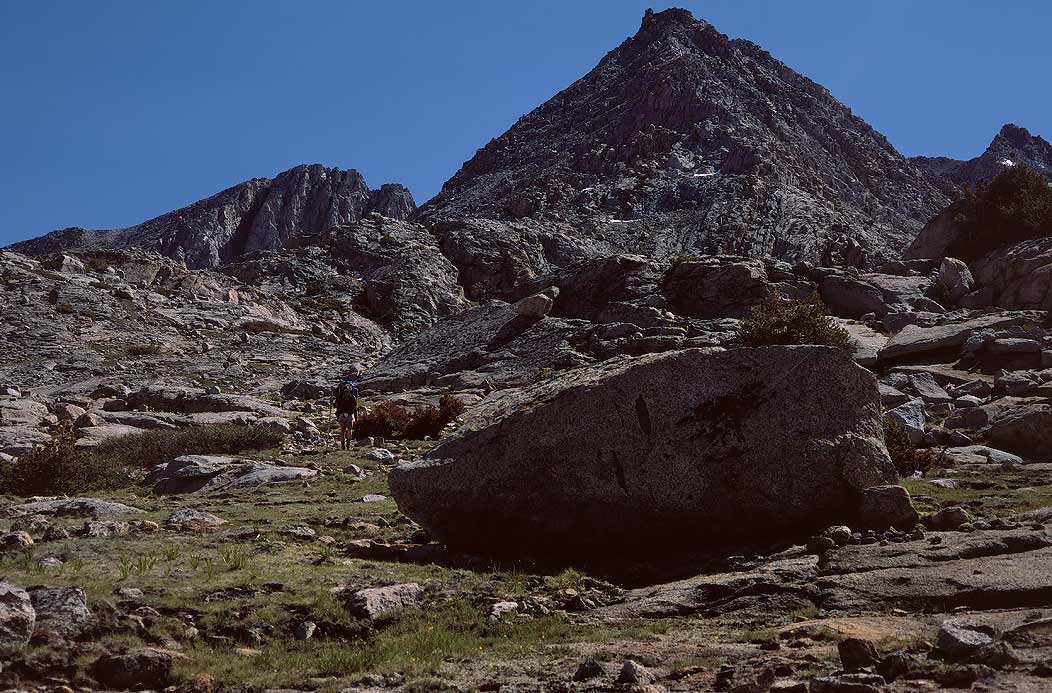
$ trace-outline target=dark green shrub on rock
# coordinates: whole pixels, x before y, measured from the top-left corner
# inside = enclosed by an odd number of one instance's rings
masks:
[[[954,221],[960,231],[947,248],[947,255],[969,261],[975,260],[1000,247],[1031,239],[1052,235],[1052,188],[1046,177],[1022,164],[1007,166],[994,178],[980,182],[973,188],[967,188],[964,196],[955,206]]]
[[[124,465],[119,460],[95,455],[89,449],[75,447],[76,439],[69,426],[58,429],[50,441],[36,447],[33,451],[10,464],[0,464],[0,492],[21,496],[75,495],[92,491],[116,488],[129,485],[131,480]]]
[[[901,425],[892,419],[884,419],[884,435],[885,443],[892,461],[897,471],[900,476],[909,476],[918,471],[925,472],[931,468],[935,461],[935,455],[929,450],[920,450],[913,444],[908,431]]]
[[[753,307],[751,316],[741,322],[739,329],[739,339],[744,346],[753,347],[780,345],[827,345],[851,352],[855,351],[855,345],[848,332],[829,316],[824,305],[816,295],[805,301],[791,299],[775,294],[759,305]]]

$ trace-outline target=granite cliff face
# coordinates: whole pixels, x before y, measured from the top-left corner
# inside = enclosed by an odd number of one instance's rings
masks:
[[[57,231],[42,237],[13,245],[11,250],[35,256],[72,249],[109,248],[135,248],[153,251],[183,262],[190,268],[215,267],[250,252],[281,249],[293,235],[319,232],[336,225],[354,223],[373,210],[393,219],[405,219],[416,208],[411,194],[404,186],[389,184],[371,191],[358,171],[334,169],[314,164],[295,167],[271,179],[252,179],[185,207],[131,227],[98,231],[73,228]]]
[[[656,14],[648,11],[638,32],[606,56],[593,71],[520,120],[510,130],[482,148],[417,215],[425,222],[470,218],[520,219],[607,246],[612,250],[664,257],[686,254],[721,253],[857,265],[891,257],[906,246],[923,224],[950,200],[880,135],[820,86],[798,74],[749,41],[731,40],[685,10],[669,10]]]
[[[1007,166],[1024,164],[1052,178],[1052,144],[1021,127],[1013,124],[1005,124],[986,150],[979,156],[969,160],[960,160],[944,157],[914,157],[910,160],[935,179],[948,182],[954,186],[973,185],[978,182],[995,176]]]

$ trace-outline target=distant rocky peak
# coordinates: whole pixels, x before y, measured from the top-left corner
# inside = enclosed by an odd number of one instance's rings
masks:
[[[1012,124],[1005,124],[983,156],[988,156],[992,158],[1002,157],[999,162],[1005,166],[1023,163],[1052,176],[1052,145],[1039,136],[1033,135],[1025,128]]]
[[[1006,167],[1022,164],[1042,173],[1052,180],[1052,144],[1023,127],[1010,123],[1004,125],[982,154],[972,159],[963,161],[944,157],[914,157],[912,161],[935,180],[955,186],[972,185],[995,176]]]

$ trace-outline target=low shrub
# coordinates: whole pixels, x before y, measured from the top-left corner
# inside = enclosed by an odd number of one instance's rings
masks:
[[[195,426],[180,430],[153,430],[138,434],[120,437],[105,441],[95,448],[94,455],[127,468],[149,469],[181,455],[194,454],[234,454],[248,450],[263,450],[279,446],[282,440],[280,433],[262,427],[222,424],[207,426]]]
[[[1042,174],[1022,164],[1005,167],[997,176],[966,189],[964,196],[954,207],[954,222],[961,230],[948,247],[947,254],[968,261],[976,260],[999,247],[1052,234],[1052,187]]]
[[[743,345],[751,347],[778,345],[825,345],[835,347],[851,353],[855,350],[855,345],[848,332],[829,316],[824,305],[816,294],[806,301],[785,298],[774,293],[763,303],[753,307],[751,315],[740,323],[739,338]]]
[[[442,395],[438,407],[428,405],[411,409],[388,401],[382,402],[368,410],[360,413],[355,425],[354,434],[356,438],[377,437],[396,439],[400,438],[421,440],[428,437],[438,438],[445,427],[463,413],[465,406],[463,402],[457,398],[449,395]]]
[[[129,345],[124,349],[127,356],[137,356],[156,355],[163,352],[163,347],[156,344],[148,344],[143,343]]]
[[[900,476],[909,476],[918,471],[927,472],[935,463],[935,454],[930,450],[917,448],[913,443],[908,431],[900,424],[890,419],[884,419],[884,435],[885,443],[892,461],[897,471]]]
[[[70,427],[66,426],[59,429],[48,442],[36,447],[33,451],[10,464],[0,464],[0,491],[20,496],[57,495],[76,495],[91,491],[111,489],[129,485],[130,479],[126,466],[116,459],[96,455],[88,449],[75,447],[76,439]]]

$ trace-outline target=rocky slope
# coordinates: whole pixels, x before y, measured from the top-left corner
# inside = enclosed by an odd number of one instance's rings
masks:
[[[417,215],[425,222],[478,218],[529,220],[534,229],[546,228],[597,244],[612,252],[632,252],[661,258],[683,254],[724,253],[861,265],[865,260],[891,259],[949,199],[880,135],[823,89],[746,40],[731,40],[683,9],[646,14],[639,32],[606,56],[594,70],[528,115],[480,150]]]
[[[395,219],[406,219],[416,208],[410,191],[400,185],[388,184],[377,190],[369,189],[360,173],[354,170],[340,170],[315,164],[298,166],[269,179],[254,179],[241,183],[208,198],[134,226],[120,229],[93,231],[77,228],[65,229],[10,246],[14,252],[37,256],[78,248],[132,248],[152,251],[183,262],[190,268],[214,267],[250,252],[280,249],[295,235],[323,231],[330,227],[357,221],[371,211]]]
[[[1052,145],[1039,136],[1033,135],[1026,129],[1013,124],[1006,124],[980,156],[965,161],[944,157],[912,157],[912,162],[935,179],[957,186],[972,185],[982,180],[992,178],[1006,166],[1024,164],[1052,178]]]

